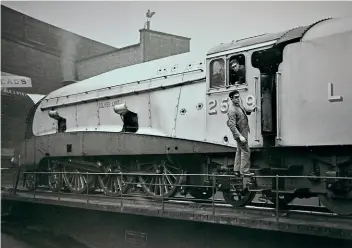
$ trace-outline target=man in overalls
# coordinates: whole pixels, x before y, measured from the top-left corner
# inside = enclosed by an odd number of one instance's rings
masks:
[[[251,112],[255,111],[255,106],[251,109],[245,109],[242,103],[239,92],[237,90],[230,92],[229,97],[231,99],[232,103],[229,108],[228,114],[228,119],[227,124],[231,131],[233,136],[237,143],[237,148],[235,157],[234,168],[234,172],[236,176],[249,176],[254,175],[250,171],[250,149],[248,143],[248,135],[250,131],[247,115],[251,115]]]

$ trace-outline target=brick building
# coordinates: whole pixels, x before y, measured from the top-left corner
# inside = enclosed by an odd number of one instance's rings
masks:
[[[63,81],[78,81],[115,69],[139,63],[182,53],[189,52],[190,48],[190,38],[178,36],[146,29],[139,30],[140,34],[140,39],[139,43],[129,46],[121,48],[113,47],[81,36],[35,19],[2,5],[1,8],[1,47],[2,51],[1,56],[1,71],[8,73],[29,77],[32,79],[32,88],[26,88],[16,89],[27,93],[46,94],[63,86]]]
[[[140,43],[119,49],[117,51],[108,53],[109,54],[98,55],[92,58],[82,60],[77,62],[77,76],[78,80],[82,80],[114,69],[132,65],[178,54],[185,53],[190,51],[190,38],[160,32],[147,29],[140,29]]]

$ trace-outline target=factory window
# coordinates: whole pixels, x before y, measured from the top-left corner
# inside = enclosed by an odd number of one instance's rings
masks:
[[[223,59],[217,59],[210,62],[210,88],[225,86],[225,63]]]
[[[245,60],[245,56],[241,54],[237,55],[230,57],[229,62],[229,85],[233,85],[237,86],[246,84],[246,77]]]

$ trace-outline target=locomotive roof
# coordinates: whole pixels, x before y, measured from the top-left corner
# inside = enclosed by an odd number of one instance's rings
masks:
[[[84,94],[84,99],[93,99],[114,94],[137,93],[146,90],[169,87],[182,83],[192,83],[205,78],[205,55],[201,56],[193,53],[186,53],[134,65],[110,71],[93,77],[73,84],[68,85],[50,93],[43,104],[43,108],[49,108],[49,106],[58,106],[54,103],[56,98],[64,98],[66,103],[74,103],[76,96]]]
[[[313,26],[318,23],[328,19],[324,19],[314,23],[310,25],[296,27],[292,29],[279,32],[275,33],[267,33],[260,35],[246,38],[232,41],[227,43],[222,43],[208,50],[207,56],[213,55],[218,53],[230,51],[236,49],[238,49],[264,43],[272,42],[273,45],[278,45],[287,42],[296,40],[301,39],[306,32]]]

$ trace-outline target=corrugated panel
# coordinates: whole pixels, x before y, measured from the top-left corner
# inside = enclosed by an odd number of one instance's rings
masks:
[[[303,26],[294,28],[290,30],[289,30],[280,37],[277,41],[275,45],[283,44],[283,43],[296,39],[300,39],[306,31],[307,30],[308,30],[311,25],[307,26]]]
[[[310,25],[297,27],[290,30],[289,30],[280,37],[277,41],[275,45],[277,45],[285,43],[293,40],[300,39],[303,37],[303,36],[310,28],[319,23],[326,20],[330,19],[332,18],[327,18],[318,21]]]

